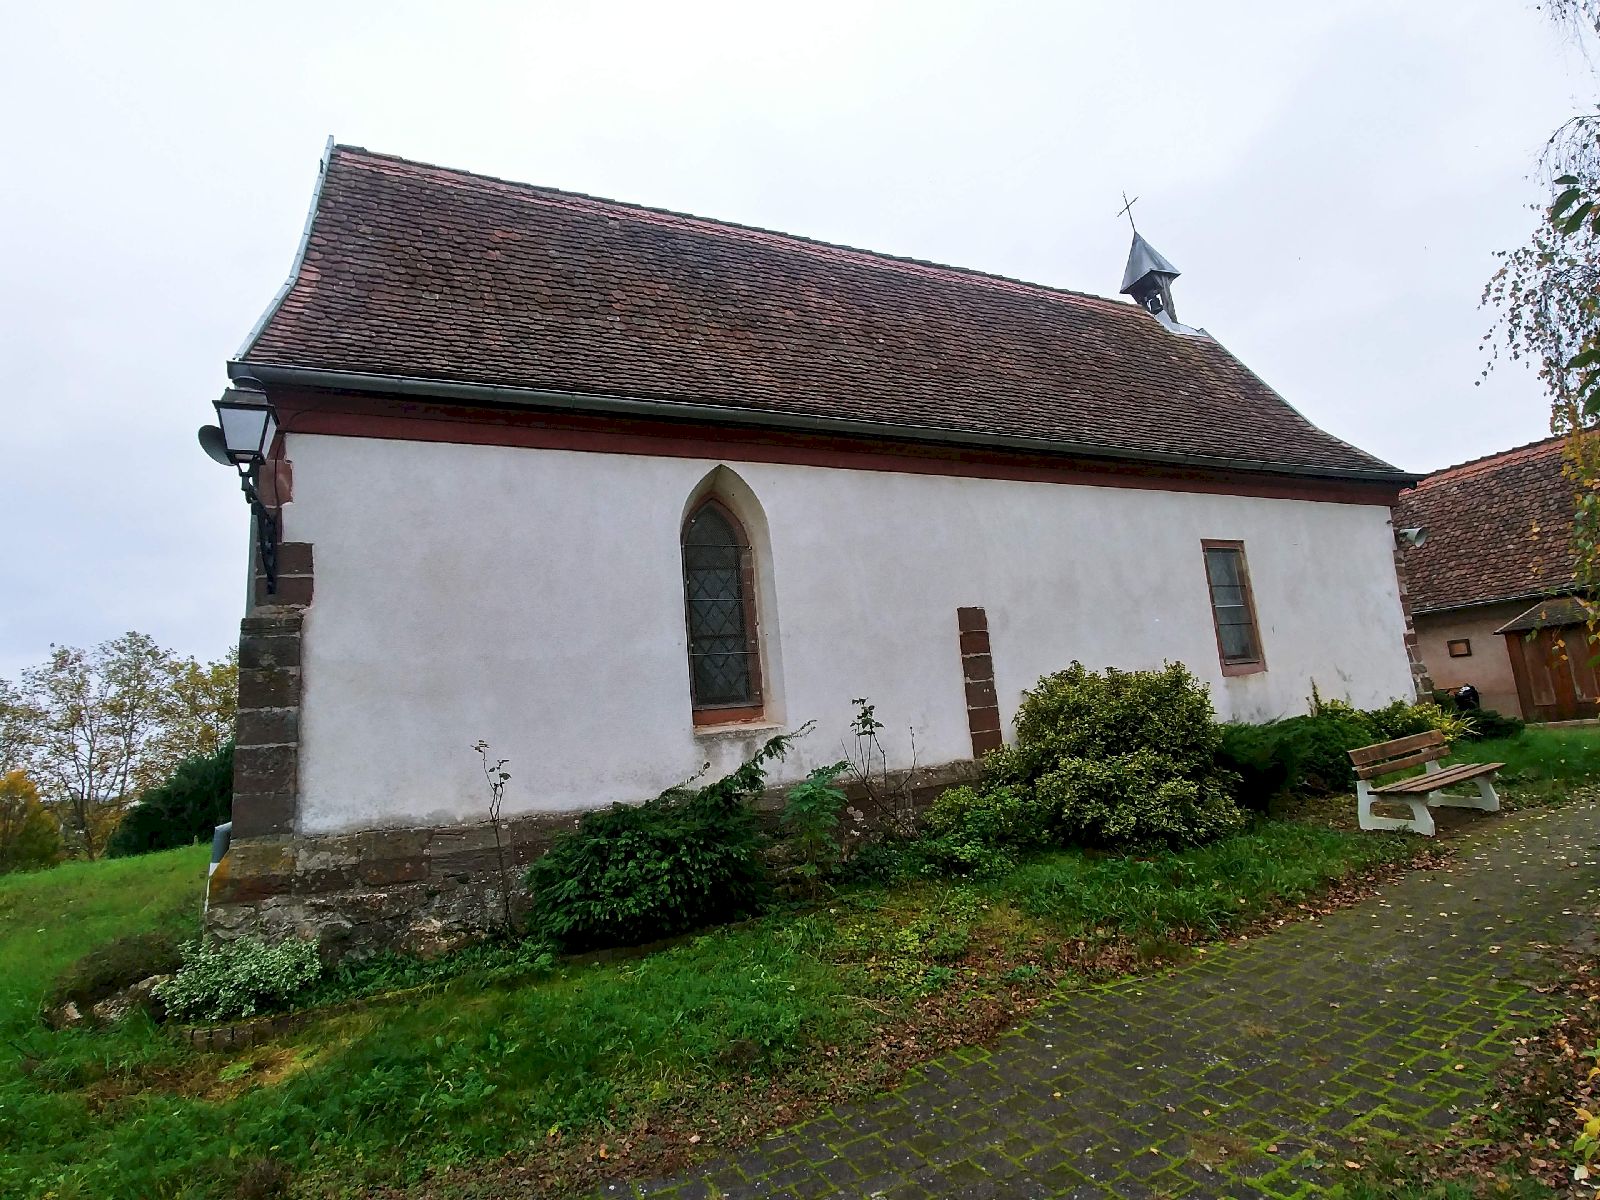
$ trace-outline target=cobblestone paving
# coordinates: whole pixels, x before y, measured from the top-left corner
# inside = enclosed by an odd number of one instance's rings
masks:
[[[1537,1022],[1545,1006],[1527,982],[1541,971],[1542,946],[1576,940],[1592,927],[1600,874],[1600,804],[1494,818],[1466,838],[1450,868],[1411,874],[1358,906],[1250,941],[1217,947],[1181,969],[1071,993],[987,1048],[964,1048],[927,1065],[890,1094],[842,1107],[731,1156],[669,1179],[602,1186],[599,1197],[881,1197],[887,1200],[1005,1197],[1286,1197],[1314,1193],[1353,1136],[1371,1139],[1442,1129],[1481,1098],[1513,1032]]]

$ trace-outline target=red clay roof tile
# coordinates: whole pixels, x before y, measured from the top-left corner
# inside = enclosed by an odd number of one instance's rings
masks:
[[[1424,545],[1404,550],[1411,605],[1419,612],[1561,592],[1574,586],[1574,560],[1570,542],[1574,510],[1574,488],[1563,476],[1563,438],[1555,437],[1442,470],[1402,493],[1393,517],[1396,528],[1421,527],[1427,532]]]
[[[677,214],[437,168],[344,146],[332,152],[297,277],[242,357],[252,363],[715,405],[774,414],[889,423],[972,435],[1024,437],[1103,448],[1105,454],[1180,454],[1329,474],[1395,470],[1310,424],[1211,337],[1175,335],[1133,304]]]

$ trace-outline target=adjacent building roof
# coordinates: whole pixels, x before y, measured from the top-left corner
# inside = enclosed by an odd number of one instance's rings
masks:
[[[246,363],[719,407],[734,424],[744,414],[871,424],[958,434],[955,440],[1030,439],[1050,449],[1133,458],[1170,455],[1236,467],[1405,482],[1413,478],[1312,425],[1212,338],[1175,335],[1133,304],[756,229],[460,172],[339,146],[330,152],[296,273],[240,356]]]
[[[1525,633],[1545,628],[1558,628],[1589,624],[1595,614],[1595,607],[1578,596],[1558,596],[1542,599],[1510,621],[1495,630],[1496,634]]]
[[[1418,612],[1554,594],[1570,589],[1574,582],[1574,560],[1570,542],[1574,508],[1573,486],[1563,477],[1563,438],[1552,438],[1445,469],[1429,476],[1402,494],[1393,519],[1397,528],[1421,527],[1427,536],[1423,545],[1404,549],[1411,605]]]

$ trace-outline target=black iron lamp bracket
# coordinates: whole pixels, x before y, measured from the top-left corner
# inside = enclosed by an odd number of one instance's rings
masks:
[[[267,595],[276,595],[277,565],[278,525],[277,518],[262,500],[254,484],[249,468],[240,467],[241,488],[248,501],[254,518],[258,558],[265,581]]]

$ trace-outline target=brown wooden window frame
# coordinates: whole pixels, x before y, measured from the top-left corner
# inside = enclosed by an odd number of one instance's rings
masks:
[[[765,716],[758,614],[756,599],[757,582],[753,548],[744,525],[726,503],[712,495],[695,504],[687,514],[680,530],[680,547],[686,638],[686,664],[689,669],[689,687],[694,723],[696,727],[759,721]],[[750,700],[746,703],[724,704],[700,704],[694,695],[695,677],[693,659],[694,634],[690,621],[688,566],[686,548],[689,528],[706,508],[714,508],[734,533],[740,559],[740,599],[743,606],[745,645]]]
[[[1230,677],[1259,673],[1267,670],[1265,651],[1255,604],[1244,542],[1240,540],[1202,539],[1202,565],[1208,603],[1213,617],[1213,626],[1223,675]],[[1228,661],[1224,648],[1222,628],[1209,568],[1209,552],[1214,550],[1227,550],[1237,553],[1238,572],[1244,603],[1256,651],[1254,659]]]
[[[1448,656],[1454,658],[1472,657],[1471,639],[1467,638],[1459,639],[1448,639],[1446,643]]]

